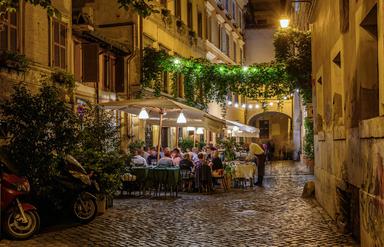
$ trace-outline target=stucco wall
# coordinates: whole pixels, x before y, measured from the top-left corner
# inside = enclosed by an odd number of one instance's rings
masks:
[[[384,160],[384,118],[379,116],[379,111],[383,114],[382,105],[375,98],[377,86],[383,92],[383,32],[382,22],[378,20],[378,38],[376,39],[362,27],[364,19],[377,2],[377,19],[382,20],[383,11],[383,0],[349,1],[349,28],[344,34],[339,27],[341,19],[340,5],[331,0],[317,1],[312,29],[313,36],[312,49],[314,89],[315,149],[316,198],[333,218],[339,220],[341,209],[340,196],[337,192],[337,188],[351,192],[358,191],[357,196],[350,203],[351,211],[352,229],[356,237],[361,237],[361,246],[384,246]],[[336,65],[334,59],[340,51],[340,65]],[[381,93],[380,102],[384,100]],[[375,61],[376,56],[380,57]]]
[[[274,59],[275,54],[274,52],[273,39],[273,35],[276,29],[246,29],[245,34],[245,40],[246,38],[245,47],[245,65],[251,65],[257,63],[269,62]]]

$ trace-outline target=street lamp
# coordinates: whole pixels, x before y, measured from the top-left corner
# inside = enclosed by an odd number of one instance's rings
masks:
[[[149,118],[148,112],[144,109],[146,108],[142,108],[139,114],[138,118],[144,120]]]
[[[289,22],[291,21],[287,18],[284,18],[280,19],[280,27],[284,29],[289,27]]]
[[[186,123],[187,121],[183,113],[184,112],[180,112],[180,113],[177,119],[177,123],[182,124]]]

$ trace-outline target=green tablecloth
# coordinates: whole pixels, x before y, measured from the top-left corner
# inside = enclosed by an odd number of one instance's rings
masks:
[[[132,173],[137,176],[136,177],[136,181],[139,183],[145,183],[150,187],[157,184],[163,184],[171,186],[177,186],[181,180],[180,172],[180,168],[168,168],[146,167],[135,167],[133,168],[132,169]]]

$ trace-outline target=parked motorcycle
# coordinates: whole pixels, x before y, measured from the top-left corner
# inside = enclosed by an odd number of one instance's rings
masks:
[[[87,174],[87,173],[80,163],[71,155],[66,155],[63,160],[62,167],[62,175],[59,177],[57,177],[57,182],[67,191],[61,196],[64,200],[71,208],[71,210],[76,219],[82,223],[87,223],[91,221],[95,218],[97,214],[97,210],[96,193],[99,192],[99,187],[96,181],[94,173]]]
[[[23,196],[27,195],[30,191],[30,185],[27,178],[14,175],[16,174],[16,170],[8,160],[4,152],[0,152],[0,168],[1,190],[1,207],[2,225],[5,233],[10,237],[16,239],[27,239],[39,231],[40,225],[40,218],[36,208],[33,205],[23,201]]]

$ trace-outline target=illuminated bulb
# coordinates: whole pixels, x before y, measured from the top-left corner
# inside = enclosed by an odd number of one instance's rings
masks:
[[[242,108],[246,108],[246,104],[242,104]]]
[[[195,128],[193,127],[187,127],[187,131],[195,131]]]
[[[146,108],[142,108],[139,114],[138,118],[144,120],[149,118],[148,112],[144,109]]]
[[[247,106],[249,107],[247,108],[252,109],[253,107],[253,105],[251,104]]]
[[[228,104],[229,106],[232,105],[232,101],[228,101]]]
[[[289,25],[289,21],[290,23],[289,19],[285,18],[284,18],[280,20],[280,24],[281,28],[287,28]]]
[[[285,97],[282,99],[287,100],[287,96],[283,96]]]
[[[257,104],[255,106],[256,109],[260,108],[260,106],[261,105]]]
[[[242,68],[244,72],[248,71],[248,66],[243,66],[243,68]]]
[[[180,59],[176,58],[174,60],[174,64],[178,65],[179,63],[180,65]]]
[[[239,131],[239,127],[235,126],[233,128],[233,132],[235,132]]]
[[[235,103],[234,106],[235,107],[237,108],[239,106],[238,103]]]
[[[269,105],[272,106],[273,106],[273,102],[270,102]]]
[[[299,89],[296,89],[297,94],[299,91]]]
[[[186,123],[187,121],[183,113],[181,111],[177,119],[177,123]]]
[[[196,134],[204,134],[204,132],[203,128],[197,128]]]

